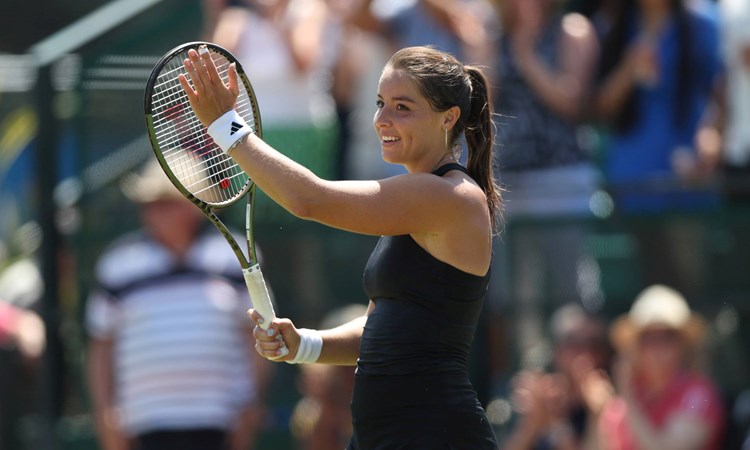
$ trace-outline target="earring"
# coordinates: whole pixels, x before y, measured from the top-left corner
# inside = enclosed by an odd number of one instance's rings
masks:
[[[448,138],[448,129],[446,128],[444,128],[445,134],[445,146],[447,149],[449,145]]]

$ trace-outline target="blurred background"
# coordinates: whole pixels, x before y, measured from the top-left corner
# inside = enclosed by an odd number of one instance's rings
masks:
[[[684,67],[678,55],[660,64],[642,63],[633,96],[643,109],[640,117],[626,119],[628,107],[617,104],[612,75],[629,53],[616,38],[622,19],[646,11],[649,1],[607,0],[514,0],[236,1],[210,0],[3,0],[0,25],[0,450],[98,449],[85,371],[87,333],[84,324],[86,300],[93,287],[95,261],[113,239],[138,227],[137,209],[121,192],[121,180],[153,157],[142,116],[144,87],[152,67],[166,51],[186,41],[211,40],[232,49],[246,67],[257,92],[269,142],[326,178],[383,178],[401,171],[382,162],[371,123],[380,69],[395,48],[426,43],[454,53],[464,61],[485,67],[497,94],[498,178],[506,189],[506,220],[497,244],[493,280],[473,350],[472,377],[500,437],[515,420],[508,384],[518,370],[547,367],[552,359],[550,316],[557,307],[572,301],[609,319],[627,311],[636,295],[651,283],[667,284],[680,291],[710,325],[706,368],[726,400],[727,426],[726,448],[738,448],[750,421],[750,140],[733,147],[731,123],[748,119],[747,111],[732,102],[750,103],[746,85],[734,81],[750,73],[750,38],[744,30],[750,29],[750,22],[727,24],[725,10],[736,8],[735,18],[747,17],[746,0],[670,2],[714,27],[715,41],[692,38],[692,48],[703,47]],[[331,309],[368,302],[361,289],[362,270],[376,240],[300,221],[261,197],[256,214],[256,236],[264,255],[264,272],[277,300],[277,311],[305,327],[317,327]],[[255,449],[315,449],[305,438],[304,410],[304,375],[295,366],[277,365],[266,396],[266,412]],[[672,105],[659,109],[659,89],[700,101],[675,106],[695,116],[678,139],[635,129],[672,115]],[[296,27],[300,48],[291,68],[277,62],[277,47],[265,46],[261,34],[274,27]],[[305,85],[311,98],[310,117],[292,117],[275,81]],[[559,17],[569,46],[544,30],[546,17]],[[548,57],[538,67],[524,52],[524,38]],[[540,75],[539,68],[575,74],[574,67],[590,69],[572,79]],[[224,211],[225,221],[242,229],[244,209]],[[744,64],[726,50],[732,45],[743,49]],[[541,111],[527,119],[516,111]],[[265,26],[251,28],[254,19]]]

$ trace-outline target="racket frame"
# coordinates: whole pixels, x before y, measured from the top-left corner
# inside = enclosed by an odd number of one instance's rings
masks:
[[[161,167],[172,183],[182,194],[203,212],[226,239],[239,261],[243,270],[248,269],[258,264],[257,256],[254,244],[253,226],[255,193],[256,187],[249,177],[244,187],[237,195],[235,199],[219,204],[211,204],[198,198],[185,188],[180,180],[176,177],[163,154],[157,141],[153,115],[152,94],[154,86],[161,73],[161,69],[179,54],[187,51],[192,48],[197,51],[200,46],[204,45],[211,51],[222,54],[230,63],[234,62],[238,75],[238,79],[244,86],[250,101],[254,107],[251,109],[254,121],[254,132],[257,136],[262,138],[262,124],[255,93],[241,65],[230,52],[215,44],[201,41],[195,41],[182,44],[170,50],[156,63],[147,83],[144,98],[144,107],[146,123],[150,141],[156,157]],[[243,197],[247,195],[246,220],[245,226],[247,246],[247,256],[232,234],[213,210],[230,206]]]
[[[154,88],[163,68],[180,54],[192,49],[198,50],[199,46],[206,46],[209,50],[220,54],[236,67],[239,81],[243,84],[250,102],[254,123],[254,133],[262,139],[262,124],[256,95],[239,61],[227,50],[215,44],[201,41],[195,41],[182,44],[168,51],[155,65],[147,83],[144,98],[144,106],[146,125],[152,148],[158,161],[164,172],[180,193],[197,206],[221,233],[235,254],[241,266],[243,275],[254,306],[264,319],[259,325],[265,330],[276,317],[267,287],[264,280],[255,249],[253,223],[256,186],[249,177],[242,189],[230,200],[214,204],[204,201],[186,189],[174,173],[161,150],[161,146],[156,138],[157,134],[154,122],[152,103]],[[213,210],[223,208],[238,202],[243,196],[247,197],[245,230],[247,247],[247,256],[232,234]],[[283,345],[281,358],[288,353],[287,347]]]

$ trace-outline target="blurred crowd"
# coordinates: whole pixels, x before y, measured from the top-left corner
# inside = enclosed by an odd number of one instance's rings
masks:
[[[238,1],[206,0],[204,38],[226,47],[240,58],[258,96],[267,141],[317,172],[331,178],[376,178],[392,175],[397,170],[382,163],[371,123],[376,83],[382,63],[396,48],[429,44],[485,69],[494,87],[497,134],[496,178],[504,189],[505,228],[496,245],[493,276],[487,301],[487,354],[478,367],[488,372],[490,412],[505,405],[513,412],[497,420],[503,448],[714,449],[740,446],[742,430],[729,433],[731,399],[692,364],[704,341],[686,331],[693,316],[687,305],[702,295],[700,247],[706,245],[697,226],[688,220],[654,222],[649,218],[748,205],[748,170],[750,166],[750,17],[750,3],[742,0],[484,0]],[[628,339],[621,337],[624,320],[616,327],[608,322],[598,278],[585,268],[592,266],[586,243],[592,217],[606,218],[615,214],[632,219],[629,231],[636,241],[642,290],[628,316]],[[304,400],[300,410],[324,411],[323,388]],[[306,383],[325,378],[314,369],[305,372]],[[320,437],[307,441],[307,448],[320,448]],[[538,343],[552,341],[546,356]],[[314,424],[296,427],[314,435]],[[341,414],[341,430],[348,430],[346,414]]]
[[[504,228],[496,243],[484,328],[476,333],[486,343],[476,365],[487,380],[482,393],[503,449],[641,449],[750,450],[750,384],[728,388],[713,380],[707,353],[712,328],[695,307],[705,294],[700,249],[708,244],[690,215],[722,208],[750,208],[750,0],[203,0],[204,23],[201,38],[222,45],[238,57],[254,87],[263,117],[264,140],[325,178],[385,178],[400,170],[383,163],[372,123],[380,68],[397,48],[429,44],[485,69],[493,87],[497,127],[496,178],[504,190]],[[152,269],[140,279],[139,266],[126,273],[110,269],[102,260],[98,283],[88,305],[87,330],[91,335],[91,386],[98,429],[104,450],[137,450],[114,424],[114,362],[115,336],[127,313],[118,299],[136,284],[156,285]],[[348,408],[354,369],[311,365],[300,370],[296,387],[301,397],[291,414],[290,428],[300,450],[344,448],[351,426]],[[636,243],[640,285],[624,309],[607,309],[587,241],[593,218],[628,217],[628,231]],[[249,449],[262,432],[266,390],[272,369],[241,352],[227,358],[240,358],[250,383],[223,392],[215,379],[215,396],[243,400],[236,417],[195,410],[193,416],[211,416],[216,428],[246,426],[244,434],[221,436],[234,450]],[[20,349],[25,370],[33,367],[41,348],[38,319],[21,314],[34,308],[0,308],[0,345]],[[178,251],[186,264],[167,267],[152,259],[167,280],[188,274],[213,282],[221,274],[204,273],[197,224]],[[312,279],[321,249],[309,241],[299,243],[295,283]],[[323,327],[342,323],[353,310],[344,308],[324,320]],[[136,383],[132,401],[149,405],[148,388]],[[240,342],[248,332],[235,323],[232,335],[210,337]],[[220,314],[243,306],[219,305],[216,321],[229,320]],[[185,411],[167,411],[178,425],[187,420]],[[134,356],[134,372],[151,370]],[[130,238],[117,251],[128,251],[139,243]],[[198,309],[185,323],[207,317]],[[175,395],[189,395],[162,379]],[[683,213],[680,220],[653,220]],[[201,354],[190,358],[209,364]],[[238,289],[230,279],[224,289]]]

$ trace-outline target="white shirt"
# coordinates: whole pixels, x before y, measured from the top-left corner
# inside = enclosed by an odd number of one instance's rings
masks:
[[[166,250],[142,235],[132,235],[118,242],[101,257],[96,268],[96,276],[100,287],[92,293],[87,304],[87,328],[92,337],[112,340],[114,344],[114,367],[117,404],[124,429],[132,436],[150,431],[198,428],[228,429],[239,410],[253,399],[255,387],[251,375],[251,351],[245,337],[248,325],[245,312],[250,306],[249,297],[242,283],[240,266],[226,242],[216,232],[200,239],[189,252],[184,263],[178,266]]]
[[[719,3],[721,12],[722,48],[727,74],[727,100],[728,106],[727,127],[725,133],[725,160],[732,165],[742,165],[750,163],[750,106],[750,67],[742,61],[741,53],[743,48],[750,46],[750,0],[723,0]]]
[[[265,128],[306,127],[327,127],[335,122],[335,104],[329,90],[330,80],[330,64],[326,52],[332,51],[329,44],[324,48],[323,55],[315,66],[302,73],[296,68],[281,25],[276,24],[251,10],[247,10],[244,29],[236,55],[246,72],[255,92]],[[308,0],[291,0],[286,16],[281,20],[291,23],[305,19]]]

